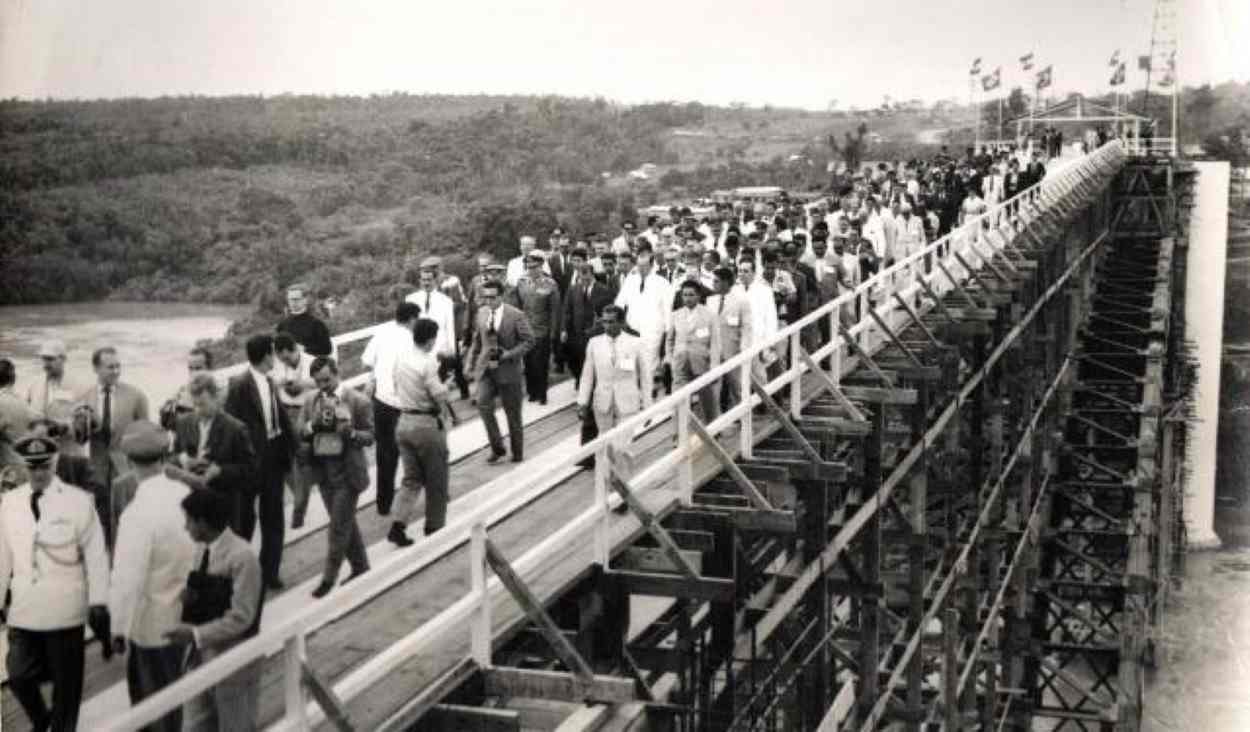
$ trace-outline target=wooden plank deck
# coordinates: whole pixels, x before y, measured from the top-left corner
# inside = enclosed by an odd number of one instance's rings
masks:
[[[484,447],[471,450],[453,465],[449,490],[451,502],[463,498],[490,481],[513,470],[523,470],[535,457],[566,439],[572,426],[578,424],[574,407],[564,405],[572,396],[570,380],[563,379],[551,389],[550,409],[540,411],[530,404],[525,405],[526,412],[544,414],[526,425],[527,462],[517,465],[508,462],[490,466],[485,461],[490,452]],[[325,557],[325,512],[319,497],[312,497],[305,532],[292,532],[290,528],[290,504],[287,505],[287,536],[280,576],[287,585],[286,589],[267,598],[266,618],[283,607],[313,601],[309,594],[320,578]],[[101,658],[98,644],[88,646],[84,676],[83,706],[80,729],[91,729],[91,723],[129,705],[125,684],[126,662],[123,656],[106,663]],[[384,540],[393,519],[379,516],[375,509],[373,488],[361,494],[357,517],[365,544],[370,547],[370,561],[395,549]],[[5,685],[0,701],[0,729],[26,732],[32,728],[17,701]],[[479,432],[476,407],[470,402],[459,399],[455,404],[457,413],[472,432]],[[418,504],[410,535],[419,539],[425,508],[423,499]],[[259,530],[253,542],[259,548]],[[475,441],[475,434],[469,434],[468,443]],[[50,687],[45,687],[45,696],[50,697]]]

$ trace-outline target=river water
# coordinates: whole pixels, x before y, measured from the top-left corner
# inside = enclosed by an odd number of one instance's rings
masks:
[[[223,337],[231,322],[250,312],[249,306],[200,305],[181,303],[92,302],[82,303],[0,307],[0,356],[13,360],[17,369],[17,385],[19,394],[42,371],[37,351],[44,340],[57,337],[66,343],[68,354],[66,370],[70,385],[86,387],[95,381],[89,358],[94,349],[106,345],[116,346],[122,365],[122,380],[140,388],[147,394],[153,412],[187,380],[186,359],[188,350],[201,340]]]

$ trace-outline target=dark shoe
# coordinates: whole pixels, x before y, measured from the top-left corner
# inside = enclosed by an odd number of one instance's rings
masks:
[[[431,528],[427,527],[423,529],[424,536],[429,536],[441,530],[443,527],[437,527]]]
[[[515,463],[519,463],[523,462],[523,457],[519,455],[513,455],[512,459],[511,457],[511,462]]]
[[[285,589],[285,584],[278,578],[271,578],[265,582],[267,589],[274,591],[280,591]]]
[[[297,530],[302,528],[304,524],[304,520],[300,519],[295,519],[292,521],[291,528],[293,530]]]
[[[346,578],[339,585],[345,585],[367,572],[369,568],[359,571],[354,571]]]
[[[415,541],[407,536],[405,528],[401,525],[397,523],[393,524],[387,536],[387,540],[401,548],[411,546]]]
[[[312,596],[317,599],[325,597],[333,589],[334,585],[324,581],[312,592]]]
[[[546,398],[542,398],[537,400],[538,405],[546,406],[548,402]]]
[[[499,462],[506,456],[507,452],[493,452],[491,456],[486,459],[489,464],[495,464]]]

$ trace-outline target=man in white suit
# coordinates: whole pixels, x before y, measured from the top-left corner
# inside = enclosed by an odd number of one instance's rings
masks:
[[[735,287],[736,271],[727,266],[716,269],[715,294],[708,296],[707,308],[717,316],[720,332],[721,352],[724,358],[731,358],[753,343],[753,317],[750,302],[745,290]],[[719,406],[724,410],[730,409],[741,401],[742,387],[740,374],[736,370],[721,380],[722,387]]]
[[[183,649],[168,642],[163,635],[178,625],[182,611],[182,596],[188,574],[194,569],[195,547],[184,529],[185,518],[180,504],[191,489],[185,484],[165,476],[163,470],[168,438],[166,432],[152,422],[131,422],[122,438],[121,447],[131,463],[138,485],[133,502],[121,513],[109,597],[115,653],[127,653],[127,681],[131,704],[137,704],[182,676]],[[181,709],[173,711],[146,729],[176,732],[182,728]]]
[[[651,405],[651,375],[643,350],[643,342],[640,338],[623,332],[624,314],[620,306],[610,305],[604,308],[601,318],[605,333],[590,339],[580,381],[578,398],[579,418],[589,419],[592,409],[600,434],[605,432]],[[618,447],[626,443],[627,439],[618,441]]]
[[[721,360],[721,334],[717,314],[699,302],[703,287],[696,281],[688,280],[681,284],[682,307],[674,311],[667,337],[667,360],[672,370],[674,387],[678,388],[694,380],[719,364]],[[713,381],[698,392],[700,415],[705,423],[710,422],[719,416],[718,382]]]
[[[645,249],[638,254],[636,271],[626,276],[617,295],[615,304],[625,310],[629,326],[638,333],[643,345],[643,357],[646,362],[648,373],[654,374],[659,365],[661,345],[670,323],[673,296],[671,284],[653,271],[653,255]],[[649,382],[645,390],[649,393],[652,387]]]

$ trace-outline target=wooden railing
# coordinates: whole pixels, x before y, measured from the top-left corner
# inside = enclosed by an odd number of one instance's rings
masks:
[[[276,623],[107,723],[105,731],[135,730],[154,721],[248,665],[281,648],[284,655],[285,715],[274,728],[305,731],[326,718],[321,705],[309,703],[305,639],[323,626],[361,606],[460,547],[470,544],[470,591],[439,614],[334,683],[331,690],[314,683],[319,700],[327,691],[346,704],[412,658],[430,650],[449,633],[469,627],[471,656],[481,666],[490,666],[492,604],[507,590],[486,570],[489,529],[578,471],[578,462],[595,455],[594,504],[510,564],[522,582],[581,542],[592,542],[594,561],[607,565],[612,548],[609,533],[611,510],[621,502],[610,486],[611,449],[657,423],[674,420],[677,438],[669,450],[628,480],[628,490],[635,496],[675,478],[681,501],[688,503],[695,488],[693,461],[707,447],[689,438],[701,433],[715,437],[737,428],[737,457],[751,458],[754,441],[752,411],[762,400],[752,392],[752,366],[765,350],[789,354],[788,368],[764,387],[770,395],[789,385],[788,412],[797,420],[803,402],[802,377],[826,357],[832,364],[826,376],[835,386],[855,362],[854,352],[874,353],[888,341],[886,328],[896,329],[910,320],[911,303],[923,292],[940,298],[954,289],[999,252],[1029,223],[1050,209],[1071,213],[1070,193],[1088,188],[1095,176],[1118,168],[1124,158],[1124,146],[1115,140],[900,261],[760,343],[750,346],[591,442],[535,470],[523,471],[512,488],[489,497],[416,546],[396,552],[353,583],[351,592],[335,593]],[[701,388],[721,378],[740,379],[742,395],[752,395],[704,426],[691,412],[691,399]],[[803,349],[800,332],[828,320],[831,333],[843,333],[808,355]],[[842,332],[839,313],[845,305],[864,316]],[[368,336],[371,328],[337,337],[336,345]]]

